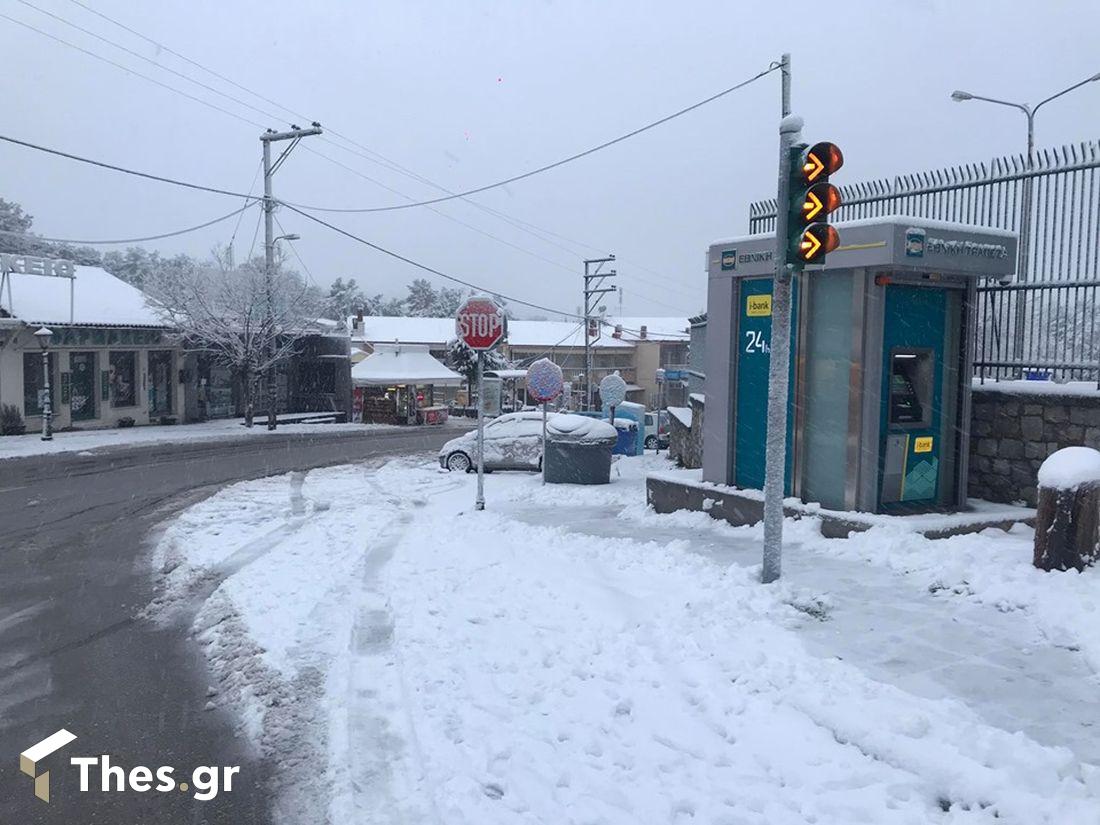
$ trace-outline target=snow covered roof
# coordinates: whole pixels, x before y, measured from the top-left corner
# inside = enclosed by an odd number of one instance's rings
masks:
[[[430,355],[428,346],[424,344],[386,344],[378,343],[373,354],[353,366],[351,370],[352,382],[354,386],[380,386],[400,384],[427,384],[457,386],[463,384],[465,379]]]
[[[508,323],[508,344],[513,347],[570,348],[584,348],[584,334],[583,325],[578,321],[545,321],[513,320]],[[632,347],[631,342],[612,338],[609,330],[604,329],[601,338],[592,344],[596,348],[611,349]]]
[[[622,325],[624,338],[628,340],[636,340],[640,338],[641,327],[646,326],[646,340],[685,341],[689,339],[690,320],[685,317],[627,317],[609,317],[605,319],[605,327],[604,334],[608,334],[607,324],[612,329],[617,325]]]
[[[0,298],[0,307],[28,324],[75,324],[113,326],[136,326],[167,327],[171,326],[147,302],[144,293],[98,267],[77,266],[72,284],[72,312],[70,316],[70,280],[66,278],[16,273],[9,275],[11,299],[9,304],[8,288]]]
[[[387,316],[364,316],[361,326],[356,326],[357,320],[354,316],[349,319],[349,327],[352,331],[352,340],[361,341],[369,343],[384,342],[390,343],[395,342],[429,344],[442,346],[455,337],[455,319],[449,318]]]

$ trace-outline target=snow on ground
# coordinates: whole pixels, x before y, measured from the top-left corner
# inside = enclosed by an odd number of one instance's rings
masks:
[[[235,485],[188,510],[168,527],[155,553],[163,591],[152,614],[192,621],[213,669],[212,702],[235,706],[254,742],[279,765],[277,818],[287,822],[396,823],[861,823],[1092,823],[1100,810],[1100,680],[1097,572],[1043,574],[1030,567],[1030,530],[934,541],[881,526],[843,541],[815,535],[812,518],[788,523],[784,580],[770,587],[759,584],[760,529],[730,527],[698,512],[658,516],[644,506],[644,472],[670,469],[662,458],[620,460],[607,487],[542,486],[535,474],[493,473],[486,480],[487,510],[473,510],[474,476],[443,473],[428,458],[335,468]]]
[[[117,429],[106,429],[60,432],[54,433],[52,441],[42,441],[40,433],[0,437],[0,460],[46,454],[91,451],[118,446],[133,446],[152,443],[183,443],[247,437],[263,437],[267,435],[266,420],[258,417],[253,428],[242,427],[243,419],[231,419],[184,425],[155,425]],[[280,424],[275,433],[332,432],[338,430],[353,432],[381,428],[390,428],[390,425],[365,424],[304,424]]]

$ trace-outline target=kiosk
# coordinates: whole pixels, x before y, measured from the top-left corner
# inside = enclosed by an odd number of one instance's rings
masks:
[[[925,512],[965,508],[976,287],[981,280],[1010,281],[1016,265],[1017,236],[1000,230],[900,216],[839,223],[841,243],[822,267],[809,267],[796,278],[793,299],[787,485],[788,494],[830,509],[883,513]],[[704,480],[749,489],[763,488],[775,238],[769,233],[714,243],[708,252],[707,408],[704,429]]]

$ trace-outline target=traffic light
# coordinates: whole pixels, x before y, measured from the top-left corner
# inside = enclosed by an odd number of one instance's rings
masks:
[[[835,228],[829,225],[828,216],[842,204],[838,189],[829,182],[830,175],[843,166],[843,154],[834,143],[820,142],[810,147],[802,144],[792,147],[789,216],[789,259],[798,270],[810,263],[819,264],[824,262],[825,255],[839,246],[839,236]]]

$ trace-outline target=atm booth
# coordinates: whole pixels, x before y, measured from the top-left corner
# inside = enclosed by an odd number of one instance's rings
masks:
[[[976,287],[981,280],[1008,281],[1015,271],[1017,240],[1013,233],[982,227],[895,216],[836,224],[842,243],[821,266],[809,267],[794,279],[786,479],[787,494],[831,509],[884,514],[957,510],[965,508]],[[704,427],[703,480],[749,489],[763,489],[775,238],[769,233],[714,243],[708,251],[707,409]]]

